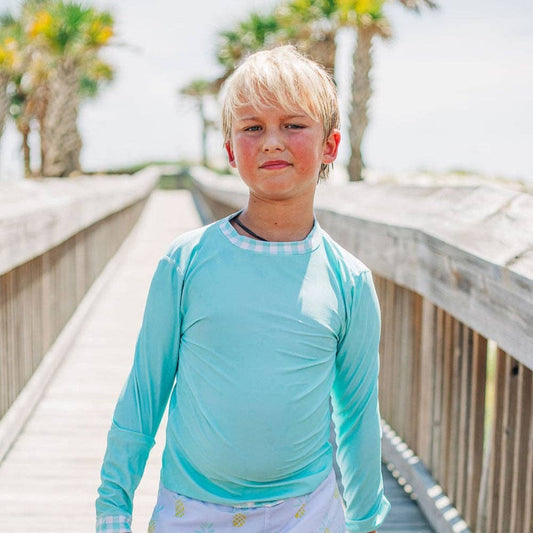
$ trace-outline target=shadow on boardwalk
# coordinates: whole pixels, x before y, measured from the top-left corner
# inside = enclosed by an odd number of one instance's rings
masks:
[[[36,530],[42,533],[86,533],[94,530],[94,502],[106,437],[114,405],[130,367],[136,335],[140,325],[147,289],[158,259],[176,235],[202,225],[189,192],[156,192],[152,196],[138,225],[104,275],[109,277],[104,289],[86,317],[80,330],[75,333],[69,353],[20,436],[0,467],[0,532],[25,533]],[[399,486],[389,472],[384,468],[385,490],[394,507],[381,530],[411,533],[432,531],[421,515],[416,505]],[[156,497],[164,436],[161,430],[141,484],[136,494],[133,530],[137,532],[145,531]]]

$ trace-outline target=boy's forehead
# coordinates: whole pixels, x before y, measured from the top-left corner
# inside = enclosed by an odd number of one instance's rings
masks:
[[[301,116],[309,114],[299,106],[295,105],[290,107],[285,107],[273,105],[252,104],[236,107],[233,114],[235,118],[262,116],[261,115],[277,113],[289,116]]]
[[[283,104],[267,103],[260,102],[236,106],[233,110],[233,120],[243,120],[247,118],[256,118],[273,115],[273,113],[281,115],[285,117],[293,117],[304,116],[314,120],[317,120],[309,112],[297,103]]]

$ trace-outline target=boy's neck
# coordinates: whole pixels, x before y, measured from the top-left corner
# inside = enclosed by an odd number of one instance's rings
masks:
[[[265,202],[250,195],[247,206],[239,216],[240,221],[255,233],[268,241],[275,242],[291,242],[304,240],[309,234],[313,227],[314,219],[313,204],[308,202],[297,205],[293,202]],[[250,237],[248,233],[233,222],[236,230],[241,234]]]

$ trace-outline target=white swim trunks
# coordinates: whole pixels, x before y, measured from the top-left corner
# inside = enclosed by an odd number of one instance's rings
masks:
[[[328,476],[315,491],[309,494],[272,503],[259,505],[249,504],[230,506],[215,504],[192,499],[170,491],[163,487],[160,488],[156,505],[148,529],[148,533],[345,533],[345,519],[342,501],[337,486],[333,469]]]

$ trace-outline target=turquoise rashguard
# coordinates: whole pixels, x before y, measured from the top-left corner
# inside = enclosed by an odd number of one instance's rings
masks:
[[[161,484],[168,490],[202,501],[230,505],[246,502],[269,502],[307,494],[315,490],[331,471],[333,451],[329,439],[330,418],[329,399],[331,395],[338,448],[337,455],[346,499],[346,527],[352,532],[367,532],[380,526],[390,506],[384,495],[380,467],[381,456],[377,382],[380,327],[379,308],[370,272],[362,263],[335,243],[316,223],[305,241],[285,243],[257,241],[238,234],[227,218],[179,237],[160,261],[150,287],[132,370],[119,398],[114,414],[101,473],[102,481],[96,503],[98,531],[129,531],[133,498],[163,414],[170,396],[166,441],[161,470]]]

